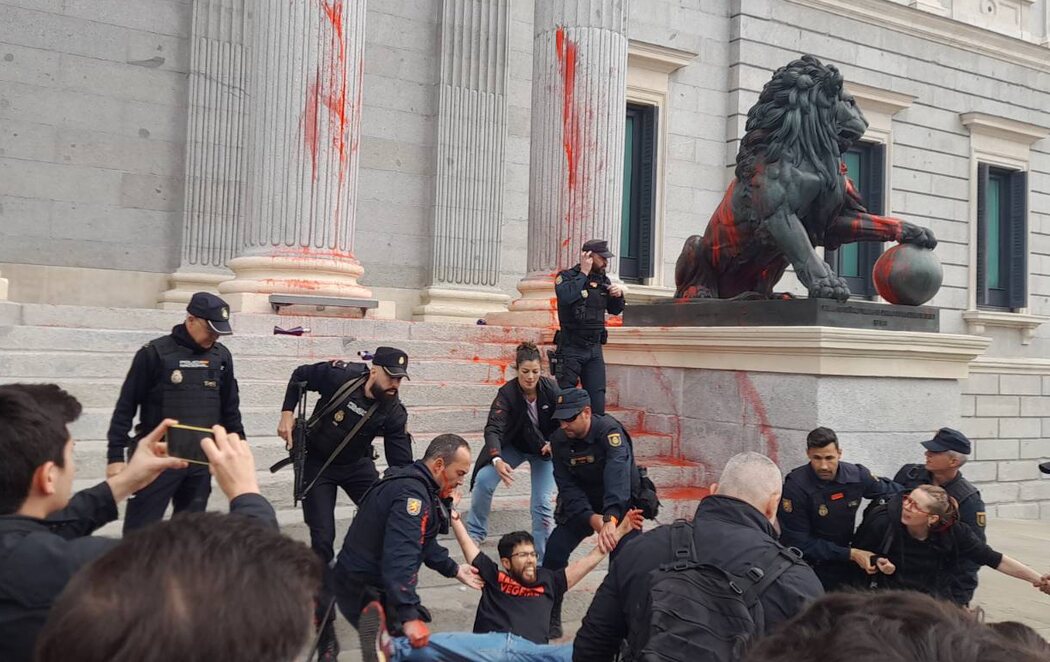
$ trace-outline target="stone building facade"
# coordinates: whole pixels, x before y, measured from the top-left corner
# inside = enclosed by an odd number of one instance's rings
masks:
[[[591,234],[610,237],[626,260],[614,264],[637,302],[671,295],[675,260],[685,238],[702,230],[728,183],[747,112],[773,71],[804,52],[839,66],[871,126],[850,164],[866,197],[890,214],[933,228],[946,281],[932,304],[942,308],[942,333],[990,338],[944,416],[976,438],[975,458],[966,469],[1001,515],[1050,517],[1050,483],[1038,480],[1034,459],[1050,457],[1050,267],[1050,11],[1047,0],[309,0],[275,4],[252,0],[5,0],[0,6],[0,286],[13,301],[137,307],[177,306],[192,289],[215,288],[249,311],[270,291],[288,291],[374,297],[399,319],[549,324],[552,270],[570,265],[578,243]],[[858,268],[858,292],[872,256],[862,252],[834,257]]]

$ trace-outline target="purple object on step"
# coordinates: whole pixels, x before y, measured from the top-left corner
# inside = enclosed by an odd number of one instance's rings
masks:
[[[363,360],[367,361],[371,361],[373,358],[373,353],[366,350],[363,350],[358,352],[359,357]]]
[[[275,335],[282,335],[301,336],[310,332],[310,329],[299,326],[286,330],[275,325],[273,333]]]
[[[487,325],[487,322],[483,319],[479,319],[476,321],[476,325]]]

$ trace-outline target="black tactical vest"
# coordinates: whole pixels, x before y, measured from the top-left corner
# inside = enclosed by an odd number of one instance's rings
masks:
[[[348,395],[340,406],[318,421],[310,430],[308,437],[308,451],[314,457],[323,460],[330,456],[368,410],[369,407],[356,401],[360,399],[352,396],[360,393],[366,380],[362,379],[361,384]],[[347,445],[333,461],[334,464],[347,464],[372,454],[372,441],[378,433],[387,408],[381,405],[355,435],[353,440]],[[366,372],[353,379],[368,376]]]
[[[559,301],[558,306],[559,322],[562,329],[573,336],[584,335],[590,341],[597,341],[597,335],[605,329],[605,316],[609,297],[607,278],[602,275],[588,275],[580,299],[572,304],[565,304]]]
[[[157,351],[161,364],[160,380],[151,388],[155,392],[160,391],[160,397],[149,400],[161,403],[161,410],[155,419],[172,418],[178,420],[181,424],[208,428],[221,422],[221,385],[224,378],[223,354],[217,345],[202,353],[181,345],[168,335],[151,342],[151,346]],[[144,412],[143,420],[152,420]]]

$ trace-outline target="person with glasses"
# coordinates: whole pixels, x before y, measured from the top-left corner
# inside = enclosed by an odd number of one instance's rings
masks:
[[[993,549],[977,537],[970,527],[960,523],[957,505],[944,488],[931,485],[921,485],[908,494],[893,497],[886,505],[872,509],[858,530],[853,544],[876,552],[867,580],[872,588],[892,588],[916,590],[961,605],[952,589],[954,577],[965,570],[959,564],[966,561],[993,568],[1005,574],[1028,582],[1045,593],[1050,593],[1050,574],[1043,575],[1026,565]]]
[[[362,656],[366,662],[385,661],[456,660],[479,662],[510,660],[546,662],[571,661],[573,644],[548,644],[548,627],[553,604],[595,568],[608,553],[601,545],[562,570],[553,571],[537,566],[538,556],[532,536],[521,530],[504,535],[498,543],[499,564],[479,550],[455,508],[450,511],[451,527],[464,554],[484,582],[472,633],[454,632],[432,634],[425,647],[413,649],[405,637],[390,637],[386,635],[384,608],[378,601],[367,605],[360,620]],[[613,535],[618,539],[642,526],[641,510],[630,510]]]
[[[925,464],[905,464],[894,477],[894,482],[902,485],[905,490],[911,490],[920,485],[940,485],[957,502],[960,520],[972,529],[980,541],[985,542],[986,509],[979,490],[962,475],[961,468],[967,461],[972,449],[971,442],[962,432],[945,427],[939,430],[932,439],[921,443],[925,450]],[[977,574],[979,565],[964,560],[961,571],[954,576],[952,589],[954,602],[965,605],[969,603],[978,584]]]

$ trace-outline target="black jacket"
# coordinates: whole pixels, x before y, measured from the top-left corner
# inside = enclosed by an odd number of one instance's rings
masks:
[[[107,435],[108,442],[107,453],[107,463],[124,462],[133,420],[138,411],[140,420],[136,428],[136,439],[153,430],[163,420],[161,394],[155,387],[159,381],[165,377],[162,373],[162,360],[151,341],[138,350],[122,386]],[[239,391],[233,368],[233,359],[228,349],[220,343],[207,350],[196,344],[183,323],[173,327],[170,337],[178,344],[202,355],[209,353],[217,354],[220,364],[219,390],[221,402],[221,424],[230,432],[245,436],[239,408]]]
[[[986,542],[986,508],[979,490],[959,473],[956,477],[941,486],[958,502],[960,520],[969,526],[980,541]],[[952,574],[952,599],[959,604],[966,605],[971,601],[978,582],[977,573],[981,565],[965,559],[961,563],[962,571]],[[933,484],[933,477],[923,464],[908,464],[903,466],[894,477],[894,481],[909,491],[920,485]]]
[[[915,590],[962,605],[966,604],[958,593],[957,578],[968,574],[970,565],[996,568],[1002,562],[1002,554],[991,548],[974,533],[972,529],[961,522],[957,522],[944,531],[930,533],[926,541],[919,541],[912,538],[901,521],[902,507],[902,495],[897,495],[882,506],[870,509],[855,536],[854,546],[888,557],[896,567],[894,575],[874,575],[877,587]],[[871,585],[871,578],[862,575],[857,569],[857,582],[862,586]]]
[[[0,660],[7,662],[31,661],[37,636],[44,625],[50,608],[73,575],[81,568],[116,546],[120,540],[94,536],[90,533],[118,517],[117,507],[107,482],[74,494],[66,508],[53,514],[45,520],[15,515],[0,516]],[[246,494],[232,500],[229,511],[261,519],[276,528],[277,522],[272,506],[259,494]]]
[[[558,422],[552,418],[557,402],[557,397],[560,389],[555,380],[548,377],[541,377],[537,385],[537,406],[538,428],[532,424],[524,394],[516,378],[501,386],[491,406],[484,432],[485,448],[478,454],[470,484],[472,489],[478,472],[502,452],[502,446],[507,442],[526,455],[539,456],[543,445],[549,440],[552,433],[558,429]]]
[[[670,544],[670,526],[665,524],[628,542],[612,563],[589,608],[574,642],[573,661],[590,661],[613,660],[624,639],[634,643],[649,618],[645,611],[649,593],[650,573],[662,564],[673,560]],[[698,506],[694,520],[694,545],[699,562],[716,565],[733,574],[743,575],[754,562],[779,544],[772,526],[760,512],[745,502],[731,497],[713,495],[704,499]],[[787,570],[760,598],[764,613],[766,632],[803,610],[807,603],[823,594],[823,588],[811,568],[800,561],[797,565]]]
[[[407,431],[407,410],[398,399],[379,407],[335,460],[334,464],[347,464],[363,457],[371,457],[371,444],[376,436],[382,435],[388,467],[399,467],[411,464],[413,460],[411,436]],[[282,411],[295,411],[298,400],[297,382],[307,382],[307,390],[320,393],[314,408],[315,413],[324,408],[335,393],[346,382],[367,375],[369,370],[366,364],[338,361],[301,365],[293,371],[282,405]],[[334,414],[341,422],[348,409],[330,414],[327,421],[320,421],[308,437],[308,453],[320,463],[327,459],[342,440],[344,434],[331,434]],[[350,398],[357,411],[365,412],[374,401],[366,397],[363,386],[354,391]],[[361,417],[351,414],[344,426],[349,429]]]
[[[613,416],[594,414],[587,436],[582,439],[569,439],[561,429],[551,435],[554,475],[558,490],[557,504],[555,516],[558,523],[587,520],[592,514],[611,515],[621,520],[632,504],[632,497],[638,494],[640,487],[640,476],[633,454],[630,439],[620,423]]]
[[[421,460],[408,466],[389,469],[383,479],[373,485],[363,500],[346,536],[337,560],[336,573],[351,575],[350,581],[369,585],[380,589],[386,596],[389,618],[401,623],[421,618],[424,614],[416,589],[420,566],[424,564],[448,578],[456,577],[459,565],[450,558],[448,551],[436,542],[436,536],[448,527],[438,485],[429,469]]]

